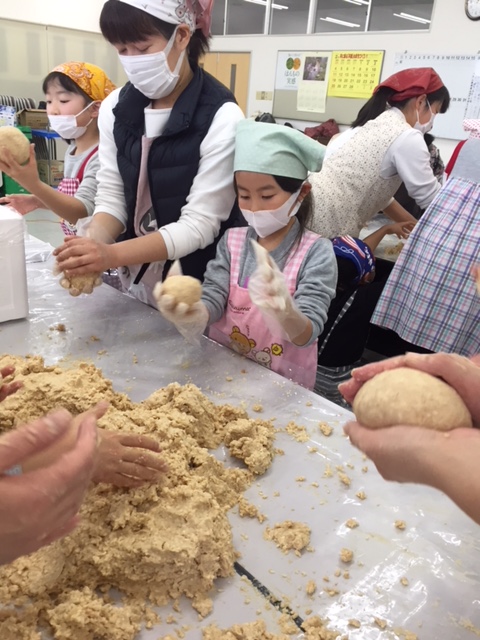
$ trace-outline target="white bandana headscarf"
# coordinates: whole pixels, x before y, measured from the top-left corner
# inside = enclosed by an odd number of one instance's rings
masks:
[[[465,131],[469,132],[469,137],[480,138],[480,119],[465,119],[463,122],[463,127]]]
[[[178,25],[183,24],[188,25],[192,33],[197,29],[201,29],[207,38],[210,34],[211,16],[214,0],[121,0],[121,1],[145,12],[165,22]]]

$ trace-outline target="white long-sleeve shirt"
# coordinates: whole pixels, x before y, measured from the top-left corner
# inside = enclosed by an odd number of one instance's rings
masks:
[[[167,225],[158,230],[162,235],[166,245],[169,259],[174,260],[212,244],[218,233],[222,222],[228,218],[235,199],[233,184],[233,164],[236,124],[244,118],[243,112],[234,101],[221,106],[213,119],[209,130],[200,146],[200,161],[198,171],[178,221]],[[102,103],[98,121],[100,133],[98,184],[94,215],[100,212],[107,213],[118,219],[126,228],[127,214],[123,181],[119,172],[117,160],[117,150],[113,133],[115,119],[113,111],[118,101],[120,89],[116,89]]]
[[[441,186],[433,173],[430,163],[430,155],[421,132],[411,127],[407,130],[402,132],[386,150],[381,166],[380,178],[389,178],[398,174],[404,183],[408,193],[422,209],[427,208],[434,198]],[[360,131],[362,127],[355,127],[345,131],[328,144],[325,155],[324,162]],[[404,118],[403,112],[396,108],[391,109],[396,112]]]

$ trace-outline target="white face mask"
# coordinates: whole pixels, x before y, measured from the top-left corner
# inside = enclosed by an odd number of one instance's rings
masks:
[[[167,57],[172,48],[175,41],[176,29],[163,51],[151,54],[129,56],[119,55],[119,59],[129,80],[142,94],[151,99],[158,99],[170,95],[177,85],[179,77],[179,71],[181,67],[185,53],[185,51],[182,52],[173,73],[169,68]]]
[[[416,114],[417,120],[413,128],[419,130],[423,135],[429,132],[433,127],[436,114],[432,112],[430,104],[427,99],[427,103],[431,114],[430,120],[425,123],[419,123],[419,114],[417,109]]]
[[[264,210],[253,212],[249,210],[241,209],[243,215],[249,226],[253,228],[259,237],[264,238],[285,227],[293,216],[297,213],[302,203],[301,201],[296,202],[300,194],[301,188],[298,191],[291,195],[285,203],[275,210]]]
[[[77,126],[77,118],[95,103],[91,103],[76,115],[49,115],[48,118],[50,127],[63,138],[69,140],[74,140],[80,138],[86,132],[88,127],[93,120],[92,117],[86,126]]]

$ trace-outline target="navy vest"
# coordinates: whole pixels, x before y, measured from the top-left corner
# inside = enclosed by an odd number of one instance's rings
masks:
[[[198,67],[191,81],[175,103],[163,134],[153,141],[148,160],[148,175],[153,207],[158,228],[178,220],[198,170],[200,159],[200,146],[210,127],[212,121],[219,108],[227,102],[236,102],[233,94],[217,80]],[[127,229],[122,239],[135,238],[134,221],[144,128],[144,110],[151,101],[131,84],[127,83],[120,93],[118,103],[113,111],[115,118],[113,134],[116,145],[119,171],[123,181],[128,218]],[[244,224],[236,202],[229,219],[222,224],[219,235],[213,244],[181,259],[183,273],[203,280],[206,265],[215,255],[216,244],[227,228]],[[139,273],[138,282],[148,265],[144,265],[144,269]],[[168,271],[170,264],[168,260],[163,275]]]

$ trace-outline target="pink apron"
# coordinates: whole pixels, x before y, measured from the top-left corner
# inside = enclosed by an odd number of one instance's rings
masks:
[[[226,311],[221,319],[209,327],[209,337],[214,340],[309,389],[313,389],[316,377],[318,352],[317,341],[307,347],[299,347],[292,344],[282,336],[276,335],[270,331],[263,316],[256,306],[252,304],[247,288],[238,285],[240,264],[248,228],[229,229],[227,243],[231,256],[230,279],[230,288]],[[283,272],[286,280],[289,292],[293,296],[296,290],[298,272],[309,249],[320,236],[308,231],[303,235],[299,246],[289,256]]]
[[[97,145],[87,156],[80,167],[75,178],[63,178],[57,187],[57,191],[69,196],[74,197],[83,179],[86,166],[91,157],[99,150]],[[62,219],[60,224],[63,232],[66,236],[76,235],[76,226]]]
[[[150,148],[155,138],[149,138],[142,136],[142,150],[135,211],[134,216],[134,228],[136,237],[141,237],[153,232],[157,232],[158,227],[153,210],[148,175],[148,159]],[[143,265],[136,265],[120,268],[119,273],[123,287],[139,300],[156,308],[157,304],[153,296],[153,289],[156,283],[162,279],[163,268],[165,263],[161,261],[150,264],[138,284],[134,282]]]

